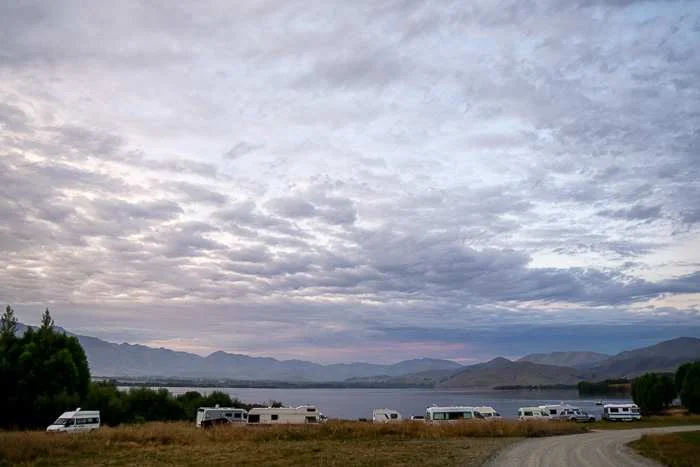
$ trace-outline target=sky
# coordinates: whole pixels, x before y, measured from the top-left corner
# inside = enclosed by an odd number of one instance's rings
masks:
[[[543,351],[589,350],[613,353],[679,336],[700,336],[700,1],[571,0],[429,1],[414,0],[120,1],[7,1],[0,2],[0,302],[13,305],[20,320],[33,325],[48,306],[58,324],[74,332],[106,339],[207,354],[216,350],[329,363],[356,361],[394,362],[415,357],[447,358],[466,363]]]

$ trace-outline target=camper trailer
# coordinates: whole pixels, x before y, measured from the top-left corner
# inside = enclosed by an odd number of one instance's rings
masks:
[[[247,423],[250,425],[257,424],[297,424],[318,423],[322,421],[323,417],[315,406],[300,406],[295,408],[291,407],[286,407],[274,408],[270,407],[262,408],[252,408],[248,413]]]
[[[75,432],[97,430],[100,426],[100,411],[84,411],[78,408],[74,411],[64,412],[58,419],[48,426],[46,431],[51,432]]]
[[[438,406],[427,407],[425,418],[426,422],[445,422],[463,420],[469,420],[474,418],[475,407],[459,406],[444,407]]]
[[[197,412],[196,419],[196,426],[205,428],[221,424],[238,423],[246,423],[248,412],[244,409],[228,407],[217,407],[200,407]]]
[[[397,422],[402,420],[402,415],[397,411],[392,409],[382,408],[380,409],[374,409],[372,415],[372,421],[375,423],[384,423]]]
[[[602,419],[610,421],[633,421],[642,419],[639,408],[636,404],[605,404],[603,407],[603,412]]]
[[[518,409],[518,420],[550,420],[548,413],[548,411],[540,407],[522,407]]]

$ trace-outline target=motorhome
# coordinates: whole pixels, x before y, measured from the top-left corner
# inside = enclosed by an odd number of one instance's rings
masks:
[[[321,414],[315,406],[300,406],[295,408],[291,407],[286,407],[274,408],[270,407],[262,408],[252,408],[248,413],[247,423],[250,425],[255,424],[295,424],[318,423],[322,421],[325,417]]]
[[[498,419],[502,418],[501,414],[492,407],[486,406],[482,406],[478,407],[474,407],[474,416],[477,418],[485,419],[489,420],[494,419]]]
[[[566,420],[580,422],[590,422],[595,421],[595,416],[588,414],[580,408],[562,402],[562,403],[554,405],[544,405],[539,407],[544,410],[545,410],[551,419]]]
[[[229,407],[202,407],[198,408],[196,416],[196,427],[208,427],[216,425],[234,423],[245,423],[247,420],[248,412],[244,409]]]
[[[632,421],[641,419],[639,408],[636,404],[605,404],[603,407],[603,412],[602,419],[610,421]]]
[[[450,406],[446,407],[438,406],[427,407],[425,418],[426,422],[442,422],[464,420],[474,419],[474,407],[460,406]]]
[[[392,409],[382,408],[380,409],[374,409],[372,415],[372,421],[375,423],[384,423],[397,422],[402,420],[402,415],[397,411]]]
[[[53,432],[75,432],[97,430],[100,426],[100,411],[85,411],[78,408],[74,411],[63,412],[58,419],[48,426],[46,431]]]
[[[522,407],[518,409],[518,419],[523,420],[550,420],[548,413],[548,411],[540,407]]]

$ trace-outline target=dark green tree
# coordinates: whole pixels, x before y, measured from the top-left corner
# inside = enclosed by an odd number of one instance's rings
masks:
[[[17,327],[17,322],[12,307],[8,305],[0,320],[0,411],[3,415],[0,419],[0,427],[12,427],[15,425],[18,391],[15,382],[18,378],[18,373],[17,364],[20,352],[19,340],[16,335]]]
[[[632,384],[632,397],[634,401],[640,408],[643,413],[657,413],[670,404],[675,397],[675,389],[673,381],[670,376],[653,373],[648,373],[636,378]]]
[[[90,375],[86,356],[77,338],[68,336],[56,330],[48,308],[42,316],[42,325],[36,330],[29,328],[21,338],[17,338],[10,353],[8,371],[15,376],[11,378],[3,378],[4,391],[10,394],[12,407],[0,417],[0,425],[8,427],[39,427],[46,426],[64,411],[76,408],[85,400],[89,387]]]
[[[680,395],[682,405],[691,413],[700,413],[700,361],[696,361],[686,370]]]
[[[674,383],[678,394],[680,394],[687,371],[693,366],[693,362],[687,362],[678,367],[674,376]]]
[[[14,311],[10,305],[7,305],[6,309],[1,318],[0,319],[0,339],[11,339],[16,337],[17,325],[17,320],[14,314]]]
[[[88,395],[85,404],[91,410],[100,410],[102,424],[103,423],[110,426],[116,426],[128,420],[128,416],[124,399],[124,393],[118,390],[116,386],[110,382],[94,382],[90,384]]]

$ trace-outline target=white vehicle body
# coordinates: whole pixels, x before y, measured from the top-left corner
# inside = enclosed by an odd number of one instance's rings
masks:
[[[402,420],[402,415],[397,411],[392,409],[382,408],[380,409],[374,409],[372,415],[372,421],[375,423],[386,423],[397,422]]]
[[[248,412],[244,409],[228,407],[200,407],[197,412],[196,419],[196,427],[205,427],[218,424],[235,423],[245,423],[247,420],[247,416]]]
[[[550,420],[548,413],[548,411],[540,407],[522,407],[518,409],[518,418],[521,420]]]
[[[248,413],[247,424],[295,424],[318,423],[322,420],[322,416],[315,406],[300,406],[295,408],[290,407],[270,408],[272,407],[260,408],[253,408]]]
[[[562,404],[550,405],[544,405],[539,407],[545,410],[551,419],[555,419],[577,421],[594,421],[596,417],[588,414],[580,408],[568,404],[560,403]]]
[[[498,419],[502,418],[501,414],[492,407],[486,406],[482,406],[478,407],[474,407],[474,413],[477,418],[481,418],[489,420],[492,419]]]
[[[74,411],[64,412],[58,419],[48,426],[46,431],[53,432],[74,432],[89,431],[97,429],[100,427],[100,411],[84,411],[78,408]]]
[[[603,413],[602,418],[609,421],[627,421],[640,420],[641,416],[639,408],[636,404],[605,404],[603,407]]]
[[[466,406],[434,406],[426,408],[425,422],[452,422],[460,420],[469,420],[474,418],[474,407]]]

